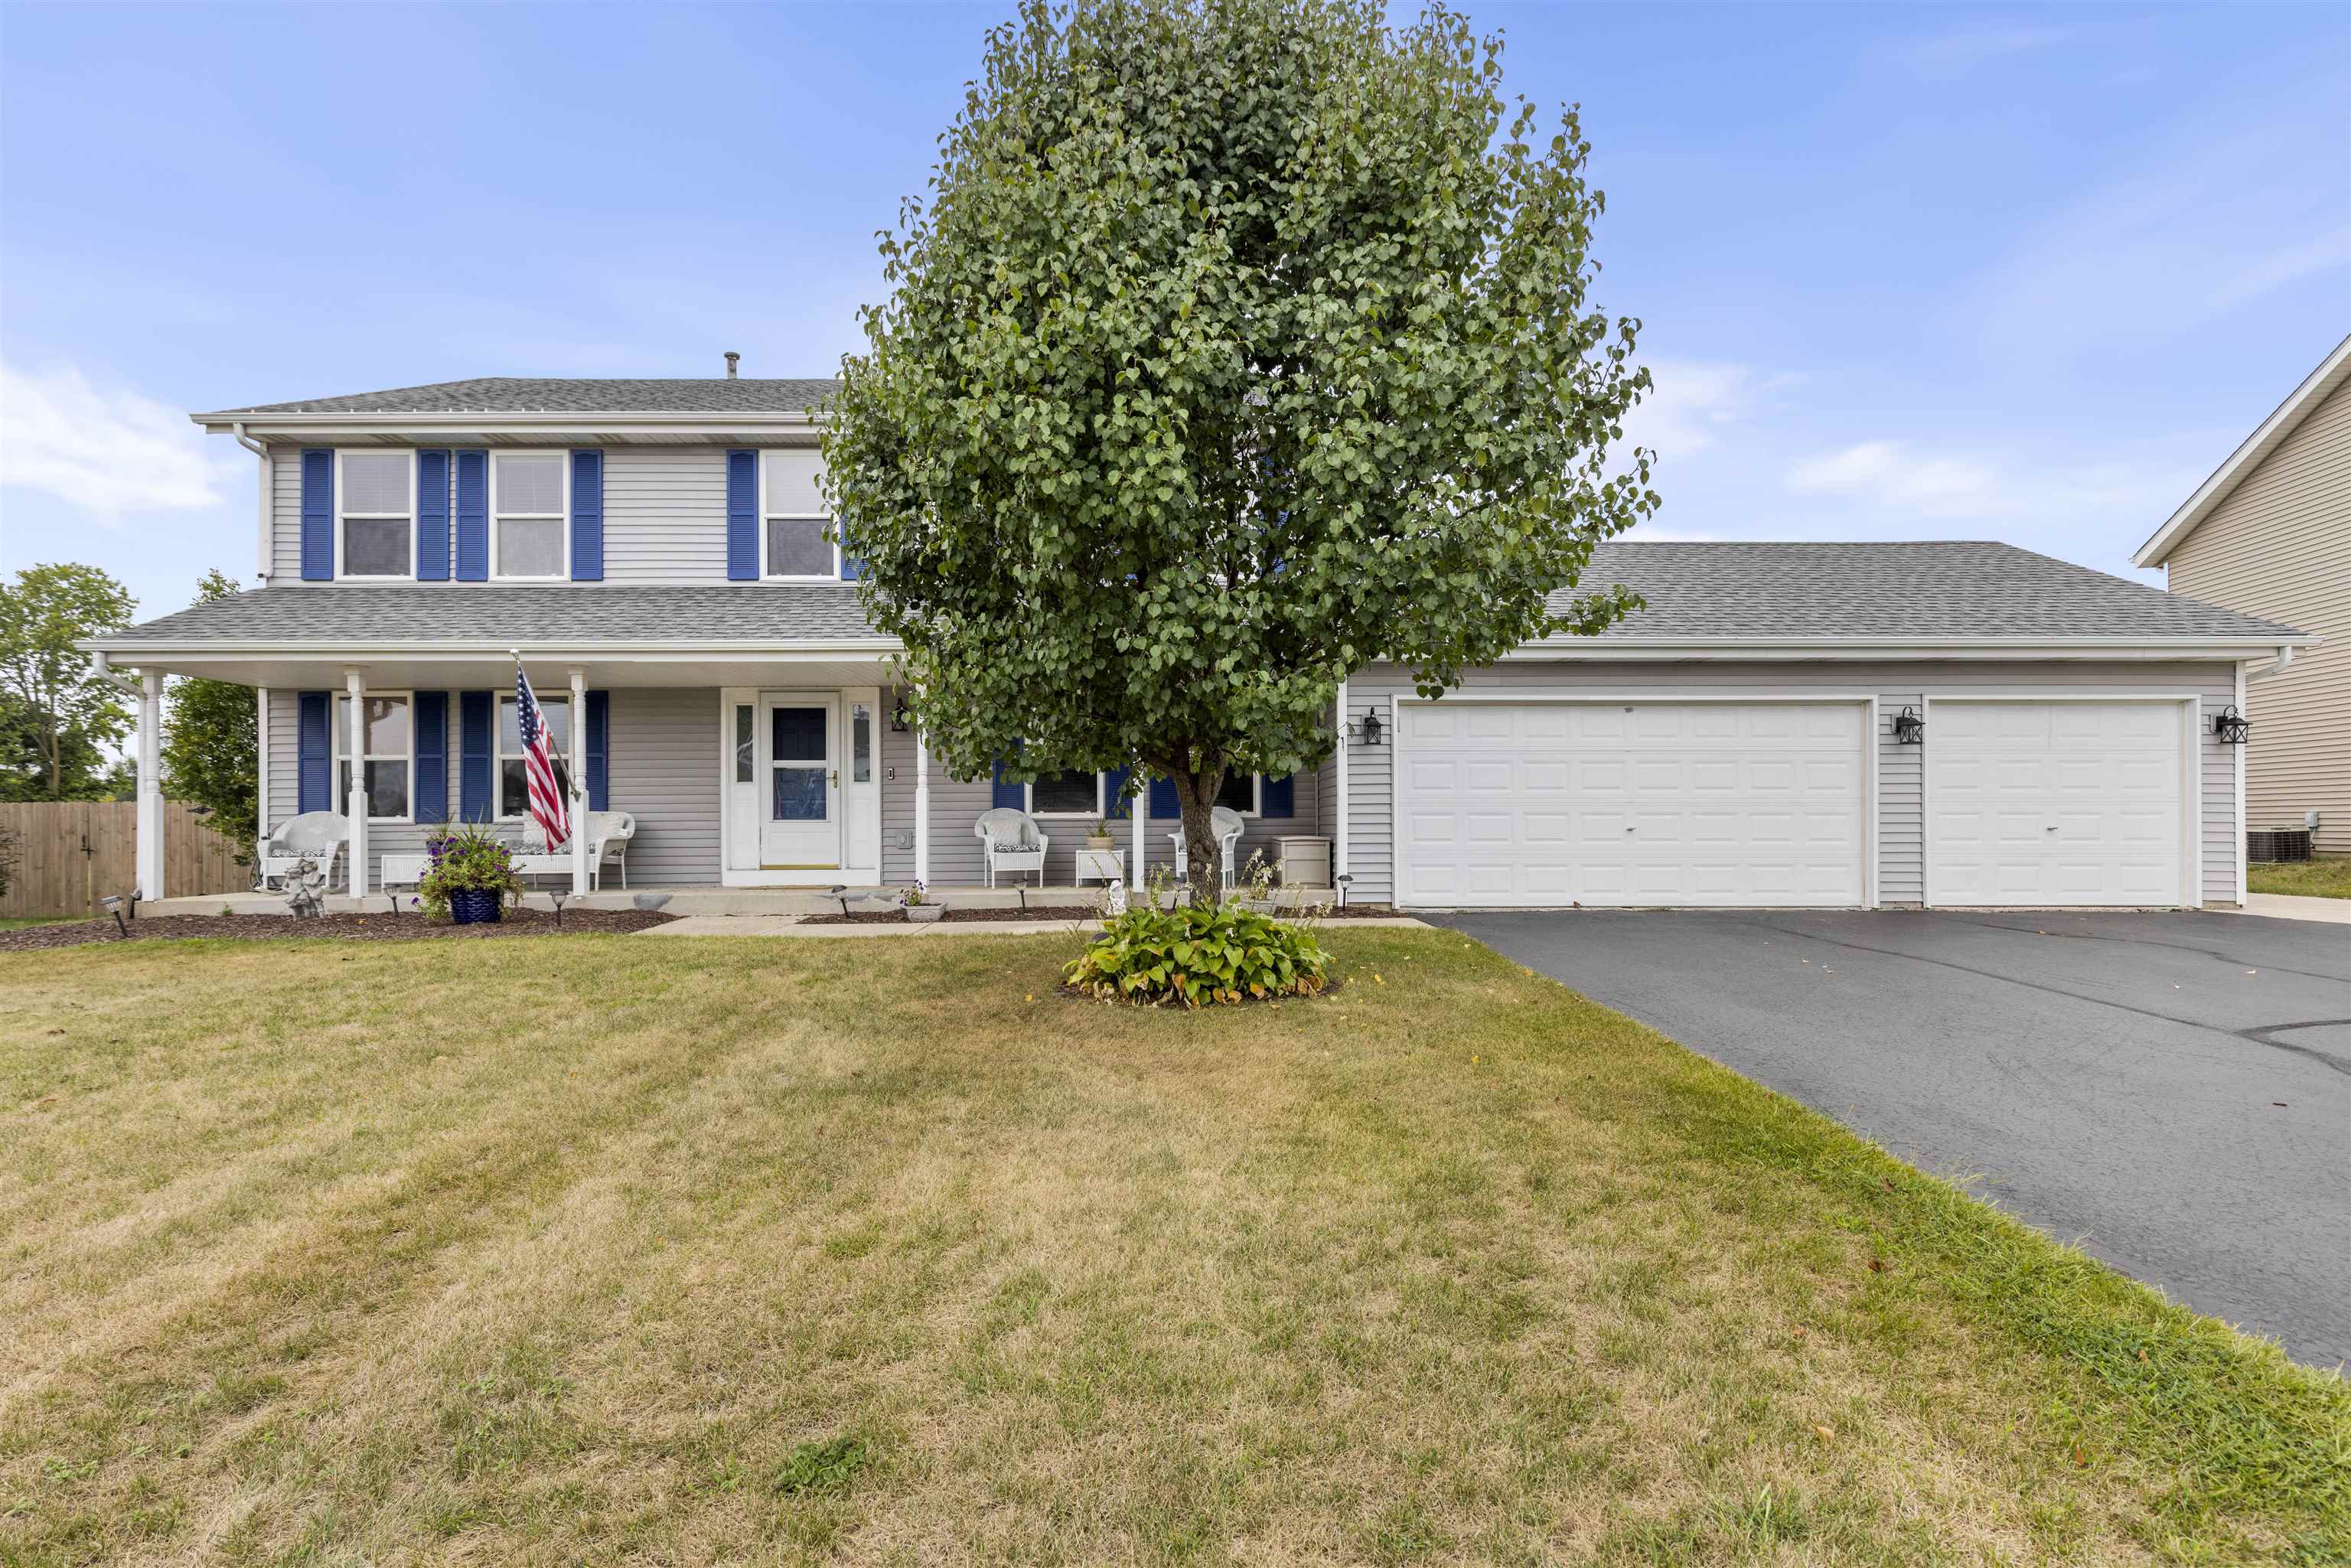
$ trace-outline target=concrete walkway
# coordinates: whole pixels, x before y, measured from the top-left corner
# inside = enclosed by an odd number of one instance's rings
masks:
[[[645,936],[737,936],[816,938],[907,937],[924,936],[1020,936],[1070,932],[1092,933],[1102,929],[1099,920],[971,921],[927,923],[804,924],[796,916],[758,915],[692,915],[635,934]],[[1410,917],[1359,918],[1328,922],[1324,930],[1353,927],[1426,928],[1426,923]]]
[[[2351,899],[2252,893],[2248,894],[2245,906],[2241,913],[2261,916],[2340,925],[2351,925]]]

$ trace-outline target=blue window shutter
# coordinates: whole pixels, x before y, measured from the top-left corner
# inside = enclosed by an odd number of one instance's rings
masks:
[[[756,580],[758,576],[758,544],[757,528],[758,454],[747,450],[733,450],[726,454],[726,529],[727,571],[729,580]]]
[[[1104,774],[1102,798],[1103,810],[1106,815],[1123,815],[1125,810],[1119,803],[1119,797],[1130,774],[1130,768],[1121,768]]]
[[[414,756],[414,779],[412,793],[414,821],[421,824],[436,822],[448,817],[447,718],[448,693],[441,690],[421,690],[414,693],[413,709],[415,727]]]
[[[300,460],[300,575],[304,580],[331,580],[335,574],[334,524],[333,515],[334,455],[330,449],[304,449]]]
[[[999,759],[993,766],[992,807],[1025,810],[1027,803],[1025,785],[1021,782],[1004,779],[1003,760]]]
[[[1147,813],[1150,818],[1167,820],[1179,819],[1181,814],[1180,801],[1174,780],[1166,779],[1155,779],[1150,782]]]
[[[455,454],[455,575],[459,580],[486,581],[488,575],[487,452],[480,450],[461,450]]]
[[[298,733],[298,808],[301,812],[332,810],[331,754],[329,729],[332,706],[330,691],[318,690],[299,693]]]
[[[1293,775],[1261,778],[1259,787],[1259,815],[1264,818],[1294,818],[1294,789]]]
[[[570,560],[572,580],[586,581],[603,580],[603,474],[601,449],[582,449],[570,453],[571,473]]]
[[[469,821],[487,821],[494,814],[492,769],[494,761],[494,693],[487,691],[467,691],[460,694],[460,818]]]
[[[609,692],[592,689],[586,693],[585,779],[590,810],[609,810]]]
[[[423,450],[417,456],[417,535],[416,569],[419,580],[446,580],[450,573],[449,483],[450,453],[445,450]]]

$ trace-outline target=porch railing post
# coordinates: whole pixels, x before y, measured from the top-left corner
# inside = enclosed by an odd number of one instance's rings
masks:
[[[162,674],[159,670],[141,670],[138,719],[137,810],[135,820],[135,878],[139,895],[151,900],[164,897],[163,789],[161,776],[161,710]]]
[[[585,787],[586,693],[584,669],[574,666],[568,671],[570,695],[569,722],[571,807],[572,894],[584,895],[589,890],[588,797]]]
[[[918,729],[914,737],[917,748],[916,769],[914,841],[914,878],[927,886],[930,881],[929,845],[930,822],[927,739],[926,733]]]
[[[1148,791],[1148,781],[1138,778],[1130,805],[1132,837],[1131,863],[1129,869],[1129,881],[1133,890],[1141,891],[1144,885],[1144,862],[1146,852],[1145,803]]]
[[[350,721],[345,743],[351,773],[351,787],[347,799],[350,862],[348,889],[354,899],[363,899],[368,890],[368,800],[366,787],[365,702],[363,672],[356,666],[346,668],[346,688],[350,706]]]

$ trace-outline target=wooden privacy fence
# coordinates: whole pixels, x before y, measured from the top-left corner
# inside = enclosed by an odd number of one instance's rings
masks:
[[[87,915],[98,913],[100,897],[129,891],[135,883],[136,802],[129,801],[0,803],[0,831],[14,836],[0,851],[10,860],[7,894],[0,897],[0,916]],[[246,892],[251,885],[251,868],[235,863],[235,848],[183,802],[167,801],[164,807],[165,896]]]

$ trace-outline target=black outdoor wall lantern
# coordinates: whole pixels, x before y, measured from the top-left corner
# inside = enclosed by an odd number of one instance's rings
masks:
[[[1375,711],[1367,711],[1363,718],[1348,725],[1348,733],[1366,746],[1374,747],[1381,745],[1384,727]]]
[[[2232,704],[2213,716],[2211,728],[2220,744],[2242,746],[2249,741],[2250,724]]]
[[[889,726],[892,732],[897,734],[907,734],[910,725],[910,712],[905,699],[902,696],[896,700],[890,716]]]
[[[1891,718],[1892,738],[1898,745],[1917,745],[1923,743],[1924,721],[1914,706],[1907,706]]]

